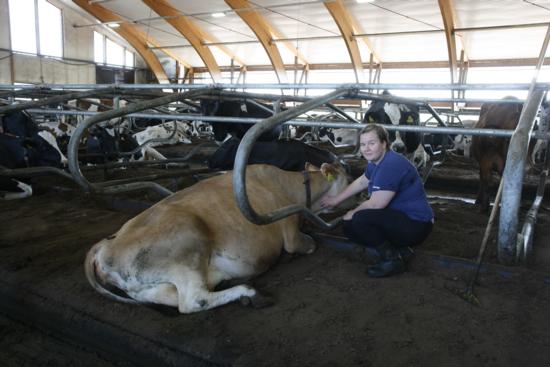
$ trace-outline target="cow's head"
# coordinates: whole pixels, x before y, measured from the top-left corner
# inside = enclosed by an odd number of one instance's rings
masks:
[[[328,186],[329,187],[317,196],[312,198],[312,209],[314,212],[318,212],[322,209],[320,203],[321,198],[327,195],[332,196],[336,196],[346,188],[349,182],[348,176],[344,167],[337,161],[333,163],[323,163],[320,168],[306,162],[305,169],[311,172],[320,172]],[[353,199],[349,199],[338,205],[335,209],[349,208],[355,204],[349,201]],[[324,212],[331,211],[324,208]]]
[[[376,101],[371,104],[364,117],[363,123],[374,123],[386,125],[392,123],[385,109],[386,102],[380,101]]]

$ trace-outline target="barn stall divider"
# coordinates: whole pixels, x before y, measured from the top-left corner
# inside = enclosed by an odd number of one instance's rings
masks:
[[[348,88],[356,92],[352,98],[385,100],[397,103],[411,103],[420,105],[428,111],[437,121],[438,127],[388,126],[388,130],[401,131],[411,131],[436,134],[459,134],[500,136],[507,137],[512,135],[512,131],[489,129],[476,129],[445,127],[445,123],[428,103],[430,99],[418,100],[362,92],[359,90],[365,87],[369,89],[375,88],[412,89],[421,85],[408,85],[382,84],[376,85],[350,84],[339,88]],[[78,125],[81,132],[98,122],[121,116],[133,116],[137,117],[181,119],[197,118],[197,116],[173,113],[167,114],[139,114],[138,112],[147,108],[161,106],[175,100],[186,100],[186,97],[174,97],[179,94],[174,94],[167,96],[159,97],[154,104],[150,101],[131,104],[124,108],[102,113],[87,120],[86,127],[82,124]],[[515,259],[519,257],[522,248],[529,250],[529,246],[531,233],[528,220],[525,234],[516,240],[517,236],[508,233],[517,233],[517,203],[511,206],[516,206],[516,210],[505,210],[505,219],[501,216],[501,222],[499,236],[499,253],[511,253]],[[68,154],[70,162],[69,166],[73,178],[79,185],[87,190],[91,187],[98,192],[117,192],[131,190],[149,189],[155,191],[162,196],[169,195],[170,191],[153,182],[124,183],[124,186],[112,186],[108,182],[93,186],[85,180],[78,167],[78,158],[74,158],[73,151],[78,144],[73,143],[71,150]],[[191,98],[200,95],[207,96],[215,90],[213,98],[264,98],[281,101],[293,101],[305,103],[312,98],[232,92],[220,90],[218,85],[199,88],[193,85],[176,85],[180,89],[187,88],[195,93],[182,93]],[[350,122],[324,122],[291,120],[284,123],[299,126],[319,126],[333,128],[346,128],[359,129],[363,126],[355,119],[333,105],[326,104]],[[449,88],[453,90],[478,89],[526,89],[527,85],[518,84],[514,85],[507,84],[499,85],[444,85],[430,84],[422,86],[432,89],[440,89]],[[65,95],[53,97],[18,105],[7,106],[3,108],[22,108],[22,106],[35,107],[78,97]],[[209,116],[203,116],[199,119],[208,122],[234,122],[257,123],[262,119],[228,118]],[[39,110],[31,108],[30,112],[90,115],[95,113],[80,111],[64,111],[48,109]],[[113,91],[113,86],[96,86],[85,92],[77,92],[77,96],[86,96],[93,95],[93,91],[104,93],[108,91]],[[504,188],[503,206],[509,196],[514,197],[513,202],[519,202],[517,184],[511,189]],[[116,85],[117,90],[135,90],[144,87],[139,85],[126,86]],[[539,82],[534,89],[539,95],[550,86]],[[533,110],[526,118],[533,122],[539,104],[535,100]],[[534,134],[528,133],[539,139],[547,139],[546,135],[538,131]],[[4,176],[12,176],[17,172],[4,170],[0,174]],[[438,98],[433,100],[464,101],[470,100],[453,98],[449,99]],[[509,156],[518,157],[518,153],[508,152]],[[34,90],[28,86],[16,86],[28,90]],[[308,88],[320,88],[321,85],[313,85]],[[268,87],[271,85],[259,85],[255,87]],[[148,88],[155,89],[158,87],[149,85]],[[288,89],[297,85],[286,85]],[[516,178],[511,178],[512,182],[518,182]],[[533,210],[528,217],[533,218]],[[501,235],[505,230],[508,235]],[[528,100],[526,106],[531,106]],[[38,174],[36,169],[32,174]],[[502,225],[503,219],[507,225]],[[501,256],[509,258],[507,254]],[[520,246],[520,240],[524,245]],[[505,173],[505,177],[510,176]]]

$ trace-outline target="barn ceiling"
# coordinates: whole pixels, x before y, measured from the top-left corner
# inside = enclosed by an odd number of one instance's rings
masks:
[[[362,69],[369,67],[369,63],[409,67],[448,65],[455,81],[459,60],[488,64],[533,64],[540,52],[550,19],[550,0],[376,0],[372,1],[344,0],[309,1],[289,0],[72,0],[80,9],[103,23],[119,23],[120,27],[114,29],[132,45],[142,56],[156,74],[158,55],[176,60],[185,66],[209,71],[215,81],[219,81],[221,71],[231,65],[251,67],[268,67],[276,72],[280,82],[286,82],[286,71],[291,67],[333,67],[352,68],[356,71],[357,81],[362,82]]]

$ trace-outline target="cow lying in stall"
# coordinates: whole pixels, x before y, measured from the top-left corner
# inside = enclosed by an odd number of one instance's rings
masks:
[[[125,223],[119,231],[94,245],[88,253],[85,262],[85,272],[89,282],[99,293],[116,300],[133,303],[150,303],[177,307],[180,313],[191,313],[210,309],[237,300],[257,306],[265,305],[258,291],[248,285],[239,285],[220,291],[213,290],[223,280],[248,279],[265,272],[277,259],[283,249],[290,253],[311,254],[316,247],[313,239],[299,231],[299,217],[294,215],[268,225],[259,226],[248,221],[237,207],[232,190],[232,172],[204,180],[172,195]],[[306,205],[306,195],[303,173],[284,171],[270,165],[250,165],[247,170],[247,192],[252,206],[261,214],[292,204]],[[324,163],[320,170],[310,171],[312,210],[320,209],[318,203],[325,194],[335,195],[343,190],[347,184],[347,177],[342,167]]]
[[[391,103],[379,100],[372,102],[363,119],[363,123],[376,123],[386,125],[419,126],[419,107],[414,105]],[[419,169],[425,166],[429,158],[423,147],[422,142],[421,134],[414,132],[397,132],[389,131],[391,145],[391,149],[406,156]],[[391,95],[385,90],[382,95]]]
[[[0,176],[0,200],[8,200],[19,199],[31,196],[33,192],[31,185],[13,178]],[[10,168],[16,168],[15,164],[18,160],[10,150],[8,146],[4,145],[4,134],[0,133],[0,167]],[[0,131],[2,130],[0,124]]]
[[[479,164],[480,184],[476,202],[481,212],[487,212],[489,208],[489,190],[492,178],[492,172],[495,171],[501,175],[504,169],[509,143],[509,139],[500,137],[484,136],[472,136],[471,149],[472,154]],[[519,101],[516,103],[484,103],[481,107],[479,119],[474,128],[514,130],[517,127],[523,106]],[[505,97],[505,99],[512,100],[518,99],[513,97]],[[530,144],[529,151],[532,151],[534,144]]]
[[[36,125],[29,115],[25,111],[9,112],[1,118],[0,127],[0,166],[11,169],[41,166],[61,167],[62,163],[62,155],[54,141],[53,146],[48,140],[47,132],[39,131]],[[28,182],[23,182],[15,179],[5,178],[0,179],[0,199],[17,199],[27,197],[32,195],[32,188]]]
[[[306,161],[318,167],[323,163],[334,163],[338,158],[331,152],[317,148],[296,140],[277,140],[275,141],[258,141],[253,145],[248,162],[250,164],[263,163],[273,165],[284,170],[297,171],[304,170]],[[208,164],[209,168],[216,169],[229,170],[233,169],[235,158],[240,141],[235,138],[231,138],[223,143],[209,159]]]
[[[156,160],[166,159],[166,157],[152,147],[165,145],[186,144],[191,144],[190,136],[193,128],[191,124],[180,121],[173,121],[159,124],[158,125],[148,126],[143,130],[133,134],[133,137],[140,146],[146,143],[148,143],[142,147],[142,152],[145,160]]]

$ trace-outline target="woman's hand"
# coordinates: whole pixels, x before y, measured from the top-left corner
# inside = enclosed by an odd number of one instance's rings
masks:
[[[356,209],[348,211],[343,217],[343,220],[351,220],[353,216],[354,215],[356,210],[354,210]]]
[[[333,196],[327,195],[323,197],[320,202],[322,208],[325,209],[329,209],[334,207],[340,203],[338,202],[340,201],[336,200],[336,196]]]

